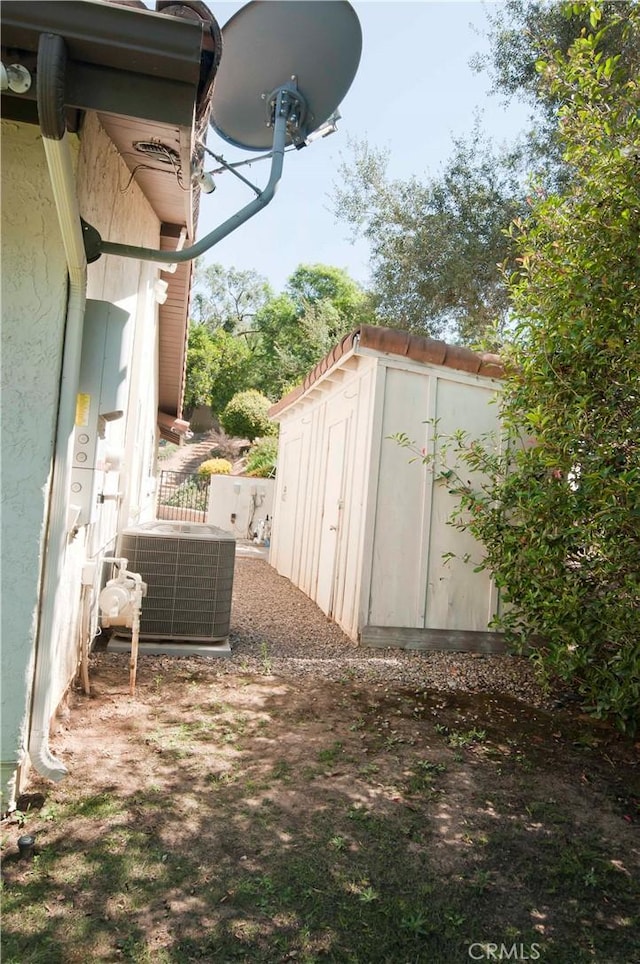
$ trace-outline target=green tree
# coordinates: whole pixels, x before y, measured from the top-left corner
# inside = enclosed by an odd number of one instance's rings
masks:
[[[350,225],[355,236],[365,237],[370,242],[374,309],[382,323],[437,337],[471,341],[481,338],[497,320],[503,325],[507,318],[508,296],[499,265],[507,260],[514,247],[503,231],[523,209],[524,193],[518,155],[497,152],[485,141],[477,127],[468,140],[455,140],[453,153],[439,176],[423,182],[415,176],[407,180],[393,180],[387,175],[388,152],[378,150],[363,142],[353,144],[353,161],[340,167],[341,182],[335,193],[335,215]]]
[[[370,320],[372,311],[370,299],[360,286],[351,278],[345,270],[336,267],[319,264],[310,265],[304,264],[298,267],[287,281],[285,292],[292,298],[299,311],[304,312],[308,306],[320,303],[328,303],[332,305],[340,319],[339,328],[350,326],[354,328],[363,321]]]
[[[286,294],[281,294],[269,302],[258,314],[255,324],[259,335],[255,350],[255,374],[257,387],[271,398],[275,400],[302,378],[322,355],[322,345],[315,339],[308,337],[302,315],[292,298]]]
[[[211,341],[211,334],[204,325],[192,323],[189,330],[187,356],[184,404],[186,411],[190,412],[196,407],[202,405],[209,405],[212,391],[213,347]]]
[[[274,400],[300,381],[343,335],[349,332],[367,315],[368,301],[364,291],[341,269],[320,265],[303,265],[296,270],[287,283],[285,292],[267,302],[254,319],[256,338],[254,353],[255,385]]]
[[[222,327],[212,332],[207,325],[192,323],[189,334],[186,373],[185,407],[188,412],[199,405],[208,405],[214,415],[218,416],[235,393],[251,384],[252,372],[252,354],[244,339],[232,335]]]
[[[264,277],[251,270],[226,269],[221,264],[216,263],[206,266],[199,262],[197,266],[193,302],[195,315],[198,322],[207,326],[213,331],[220,328],[230,333],[241,333],[251,328],[252,320],[256,313],[273,295],[272,289]]]
[[[572,187],[563,194],[532,198],[529,217],[513,227],[520,263],[509,279],[516,325],[502,401],[502,416],[510,448],[504,454],[460,437],[448,441],[457,456],[458,525],[469,528],[485,546],[485,566],[491,568],[509,606],[503,623],[536,649],[543,670],[569,682],[579,693],[586,709],[631,731],[637,728],[640,699],[640,569],[640,325],[640,251],[638,243],[640,212],[640,87],[608,45],[611,30],[621,31],[626,45],[640,42],[640,7],[602,28],[601,5],[579,5],[592,25],[564,54],[561,50],[538,64],[541,80],[560,103],[558,132]],[[467,484],[468,469],[484,471],[487,482],[478,489]]]

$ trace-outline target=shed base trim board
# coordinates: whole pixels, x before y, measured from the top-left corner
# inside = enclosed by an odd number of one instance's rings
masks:
[[[461,652],[496,654],[508,652],[504,634],[496,632],[482,631],[465,631],[395,627],[384,627],[367,625],[360,632],[360,645],[375,648],[398,648],[410,650]]]

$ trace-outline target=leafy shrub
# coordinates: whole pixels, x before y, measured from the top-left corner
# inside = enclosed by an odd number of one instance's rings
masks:
[[[268,398],[255,390],[252,389],[235,394],[221,414],[220,421],[226,433],[239,438],[247,438],[251,441],[259,437],[274,435],[277,431],[276,425],[270,421],[267,414],[272,403]]]
[[[268,437],[255,440],[256,441],[248,453],[245,474],[250,477],[263,478],[271,478],[275,477],[276,471],[276,464],[278,448],[278,440],[274,437]]]
[[[547,676],[562,680],[579,695],[583,708],[597,717],[608,718],[626,733],[637,732],[640,700],[640,639],[637,632],[640,607],[640,464],[638,459],[640,338],[640,256],[637,227],[640,204],[640,183],[630,158],[640,156],[640,117],[637,111],[637,83],[617,74],[616,58],[603,59],[599,51],[602,33],[580,37],[566,57],[559,53],[539,67],[561,101],[559,133],[573,182],[566,194],[531,197],[532,218],[512,226],[520,254],[518,270],[509,278],[513,311],[513,341],[501,403],[504,440],[473,440],[461,433],[440,441],[439,459],[448,453],[446,479],[459,501],[452,523],[471,532],[484,546],[483,566],[491,570],[508,606],[501,624],[532,647],[539,666]],[[640,6],[626,12],[622,30],[640,35]],[[599,8],[592,7],[592,23],[599,23]],[[479,485],[467,480],[478,473],[485,479]]]
[[[213,475],[227,475],[231,473],[232,467],[231,463],[227,459],[221,458],[213,458],[201,463],[197,470],[197,475],[201,477],[205,477]]]

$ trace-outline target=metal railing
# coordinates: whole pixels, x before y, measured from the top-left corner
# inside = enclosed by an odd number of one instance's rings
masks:
[[[206,521],[208,508],[210,476],[200,476],[185,472],[164,470],[160,471],[157,506],[157,518],[181,521]]]

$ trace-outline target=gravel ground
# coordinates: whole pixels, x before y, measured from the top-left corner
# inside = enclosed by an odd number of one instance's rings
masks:
[[[537,682],[531,660],[504,655],[441,653],[423,653],[393,649],[384,650],[361,647],[345,636],[338,626],[329,620],[309,598],[276,572],[264,559],[240,554],[236,556],[231,633],[232,656],[215,660],[215,670],[224,675],[240,671],[288,677],[295,676],[342,680],[346,677],[362,681],[390,682],[436,690],[507,694],[535,707],[554,709],[558,707],[558,697],[544,693]],[[206,457],[211,446],[220,442],[214,432],[197,437],[160,464],[163,469],[192,470]],[[238,544],[239,553],[252,551],[252,547],[242,547]]]
[[[251,672],[268,673],[278,676],[309,676],[331,680],[386,681],[435,690],[498,693],[510,695],[534,706],[551,708],[555,701],[545,694],[536,681],[532,663],[527,659],[505,655],[442,653],[425,653],[392,649],[381,650],[361,647],[348,638],[307,596],[282,577],[264,560],[239,556],[236,560],[231,633],[232,656],[219,660],[217,667],[221,673]]]

